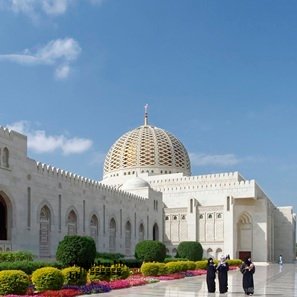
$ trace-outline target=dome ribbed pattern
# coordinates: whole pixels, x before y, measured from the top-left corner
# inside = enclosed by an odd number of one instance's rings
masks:
[[[104,174],[105,176],[120,170],[128,169],[135,170],[138,172],[153,172],[157,174],[164,173],[173,173],[182,172],[186,175],[190,175],[190,162],[188,154],[182,143],[174,136],[165,130],[149,125],[143,125],[125,134],[116,141],[110,149],[106,157],[104,165]]]

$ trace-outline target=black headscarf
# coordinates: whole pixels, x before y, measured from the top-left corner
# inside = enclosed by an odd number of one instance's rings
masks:
[[[213,264],[213,258],[211,257],[209,258],[208,259],[208,265]]]
[[[244,262],[246,262],[244,263],[248,266],[250,266],[251,262],[252,263],[250,258],[248,257],[247,257]]]

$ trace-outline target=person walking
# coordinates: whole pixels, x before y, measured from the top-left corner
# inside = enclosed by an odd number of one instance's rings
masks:
[[[255,272],[255,265],[252,263],[251,258],[246,258],[244,262],[242,264],[240,268],[241,273],[243,274],[242,283],[245,294],[250,296],[254,294],[254,286],[253,275]]]
[[[279,264],[282,265],[283,265],[283,258],[281,254],[279,257]]]
[[[206,283],[207,281],[208,292],[211,293],[215,292],[216,288],[215,280],[216,276],[216,266],[213,260],[214,259],[210,257],[208,260],[207,266]]]
[[[228,277],[229,265],[226,261],[226,258],[223,256],[221,256],[219,266],[218,264],[217,270],[218,272],[219,288],[220,293],[226,293],[228,290]]]

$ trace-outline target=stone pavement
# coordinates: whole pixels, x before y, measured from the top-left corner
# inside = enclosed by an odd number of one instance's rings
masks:
[[[117,296],[134,297],[156,297],[160,296],[165,297],[201,297],[206,296],[210,297],[225,296],[233,297],[242,296],[246,296],[243,291],[242,286],[242,276],[239,270],[228,272],[228,280],[229,288],[228,293],[222,294],[218,292],[214,293],[208,293],[206,285],[205,276],[188,277],[183,279],[171,281],[162,281],[157,283],[117,290],[102,294],[97,294],[96,297],[113,297]],[[267,297],[271,296],[276,297],[280,296],[289,297],[297,296],[297,264],[285,264],[282,266],[275,264],[255,263],[256,267],[256,271],[254,275],[255,292],[254,296],[263,296]],[[218,282],[217,284],[217,292],[218,290]]]

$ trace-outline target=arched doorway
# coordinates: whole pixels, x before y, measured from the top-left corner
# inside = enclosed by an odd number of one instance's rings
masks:
[[[245,212],[240,215],[238,222],[238,257],[242,260],[243,260],[247,257],[251,257],[253,242],[253,233],[252,218],[250,214],[247,212]]]
[[[50,232],[51,220],[51,216],[49,208],[45,205],[46,206],[43,206],[40,212],[40,223],[39,242],[39,256],[42,257],[50,257]]]
[[[3,197],[0,194],[0,240],[6,240],[8,239],[7,232],[7,205]]]
[[[157,223],[155,223],[153,227],[153,240],[159,241],[157,240],[159,240],[159,229]]]

